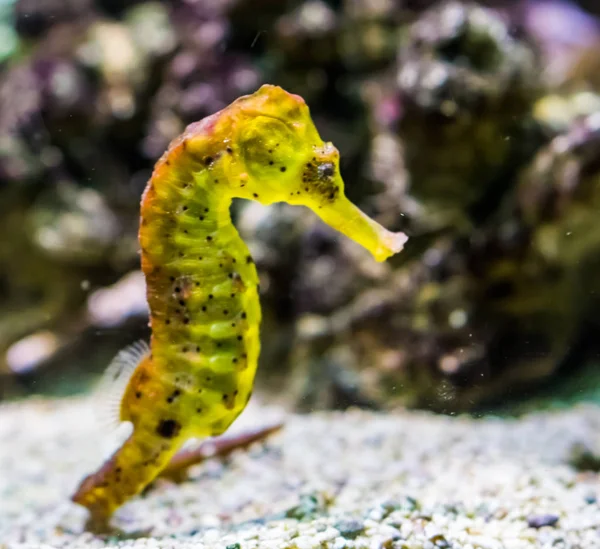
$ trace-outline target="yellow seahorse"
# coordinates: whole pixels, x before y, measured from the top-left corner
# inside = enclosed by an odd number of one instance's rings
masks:
[[[83,480],[72,500],[88,508],[94,523],[105,523],[119,506],[145,488],[167,465],[187,438],[222,434],[247,404],[251,394],[259,353],[259,326],[261,318],[257,272],[251,256],[232,223],[229,210],[233,198],[243,198],[267,204],[281,201],[309,207],[325,222],[368,249],[380,262],[402,249],[407,237],[402,233],[391,233],[361,212],[345,196],[339,168],[339,154],[334,145],[321,141],[303,98],[267,84],[251,95],[242,97],[223,110],[187,127],[183,134],[173,141],[156,165],[142,198],[139,236],[143,271],[146,278],[152,335],[149,348],[140,350],[120,401],[120,420],[133,423],[133,434],[99,471]]]

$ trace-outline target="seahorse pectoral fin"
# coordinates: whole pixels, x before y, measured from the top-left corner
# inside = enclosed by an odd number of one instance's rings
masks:
[[[402,250],[404,245],[408,239],[407,235],[401,232],[391,232],[369,217],[341,193],[334,200],[329,203],[313,209],[324,222],[364,247],[371,252],[377,261],[383,261]]]
[[[144,341],[138,341],[122,349],[114,358],[105,372],[94,393],[100,423],[114,429],[121,422],[129,421],[129,418],[123,406],[123,402],[126,391],[133,376],[140,363],[150,354],[149,345]]]

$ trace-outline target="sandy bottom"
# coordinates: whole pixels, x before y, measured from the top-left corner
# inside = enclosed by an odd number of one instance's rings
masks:
[[[213,459],[191,468],[189,480],[179,484],[160,479],[145,495],[131,501],[117,512],[112,524],[123,533],[100,537],[85,531],[87,512],[68,500],[81,478],[95,469],[118,442],[118,434],[107,435],[98,428],[90,400],[78,399],[59,401],[29,401],[0,407],[0,548],[51,547],[107,547],[268,549],[351,548],[386,549],[524,549],[528,548],[583,549],[600,547],[600,485],[597,471],[600,467],[600,409],[590,406],[557,413],[534,414],[518,420],[454,418],[407,412],[389,415],[358,412],[287,416],[285,430],[223,460]],[[271,421],[277,412],[253,405],[233,428]]]

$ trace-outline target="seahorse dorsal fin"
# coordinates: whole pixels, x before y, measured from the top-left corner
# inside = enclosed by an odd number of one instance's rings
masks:
[[[110,428],[116,428],[124,420],[121,416],[121,407],[122,399],[131,378],[138,365],[150,352],[149,346],[145,341],[140,340],[122,349],[112,360],[98,384],[95,396],[98,402],[99,418],[102,424]]]

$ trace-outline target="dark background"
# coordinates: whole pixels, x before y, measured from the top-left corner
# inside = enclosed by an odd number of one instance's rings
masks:
[[[597,395],[598,288],[600,277],[600,184],[599,7],[597,2],[514,1],[481,3],[385,0],[211,0],[160,2],[93,0],[23,0],[0,3],[0,210],[0,399],[33,394],[73,394],[89,387],[119,348],[147,335],[143,280],[139,274],[136,236],[140,196],[155,161],[186,125],[216,111],[267,81],[304,96],[322,135],[339,147],[348,196],[390,229],[404,230],[412,237],[404,253],[381,266],[303,211],[279,205],[267,210],[239,203],[233,212],[259,268],[265,314],[259,388],[298,409],[362,406],[380,408],[408,406],[451,412],[538,401],[543,393],[553,404]]]

